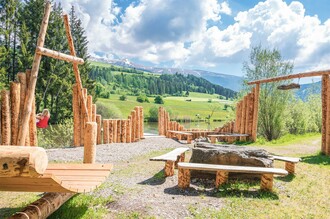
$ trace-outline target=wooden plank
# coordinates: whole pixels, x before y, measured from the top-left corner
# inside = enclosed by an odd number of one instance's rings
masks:
[[[189,148],[177,148],[163,155],[155,157],[148,159],[151,161],[176,161],[181,154],[189,150]]]
[[[73,63],[80,64],[84,64],[84,60],[81,58],[74,56],[65,54],[60,52],[45,48],[38,46],[37,45],[36,52],[36,53],[53,58],[60,60],[61,60]]]
[[[45,175],[52,175],[60,177],[61,176],[85,176],[87,175],[92,177],[93,176],[108,176],[110,171],[106,171],[102,170],[99,171],[95,170],[65,170],[67,171],[61,170],[48,170],[47,168],[44,174]]]
[[[288,173],[287,171],[282,169],[276,168],[259,167],[241,166],[220,165],[207,164],[195,163],[183,163],[181,162],[177,164],[179,168],[188,169],[214,171],[218,171],[239,172],[249,173],[264,174],[272,174],[283,175],[287,175]]]
[[[330,74],[330,70],[325,70],[321,71],[314,71],[302,73],[293,74],[289,75],[281,76],[270,78],[262,79],[254,81],[249,82],[246,84],[250,85],[263,83],[274,82],[279,81],[292,79],[297,78],[312,77],[317,76],[328,75]]]
[[[192,135],[192,133],[188,132],[178,131],[168,130],[168,132],[178,134],[188,135]]]
[[[109,171],[113,169],[113,165],[111,164],[96,164],[98,163],[90,164],[76,164],[58,163],[51,163],[47,165],[47,170],[97,170],[95,171],[104,170]]]
[[[294,163],[297,163],[301,161],[301,159],[299,158],[293,157],[289,157],[275,156],[276,155],[272,156],[273,159],[283,161]]]

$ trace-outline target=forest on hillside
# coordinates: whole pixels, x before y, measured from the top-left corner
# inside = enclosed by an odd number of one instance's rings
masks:
[[[212,94],[218,94],[226,98],[226,99],[235,97],[236,93],[235,91],[225,88],[219,85],[215,85],[203,78],[191,75],[175,74],[165,74],[159,75],[147,73],[133,69],[121,68],[113,66],[109,67],[91,66],[90,78],[97,81],[96,94],[102,97],[107,96],[107,92],[111,91],[115,91],[119,89],[126,91],[133,95],[137,95],[142,92],[148,95],[162,95],[166,94],[170,95],[179,96],[186,94],[187,92],[196,92]]]
[[[44,10],[44,0],[9,0],[5,1],[0,1],[0,89],[8,89],[11,82],[16,80],[16,76],[18,72],[25,72],[26,69],[31,69],[39,32]],[[36,88],[36,108],[38,112],[45,108],[50,109],[52,123],[61,121],[72,116],[72,86],[75,80],[71,64],[61,61],[46,57],[43,57],[41,61]],[[85,63],[79,66],[83,86],[87,88],[91,95],[94,91],[94,82],[88,79],[88,74],[90,70],[88,59],[89,57],[87,50],[88,42],[82,24],[81,20],[76,17],[76,12],[72,6],[69,16],[72,35],[77,56],[83,58]],[[69,54],[69,49],[62,16],[63,12],[61,5],[54,3],[50,17],[45,42],[45,47],[54,50]]]

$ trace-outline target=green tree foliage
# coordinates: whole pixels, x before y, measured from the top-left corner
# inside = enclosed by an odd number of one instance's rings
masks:
[[[162,96],[156,96],[154,100],[155,103],[158,104],[164,104],[164,100],[163,100]]]
[[[152,106],[149,110],[149,114],[148,121],[151,122],[157,122],[158,120],[158,107],[154,106]]]
[[[128,100],[127,99],[127,96],[125,95],[121,95],[119,98],[119,100],[124,101]]]
[[[259,111],[258,130],[260,134],[268,140],[278,139],[283,134],[284,126],[284,114],[289,98],[293,94],[289,91],[278,90],[277,87],[280,83],[264,83],[266,84],[261,84],[259,104]],[[243,64],[243,68],[246,74],[245,77],[247,81],[251,81],[260,79],[286,75],[292,73],[293,65],[292,63],[283,61],[280,52],[276,50],[263,49],[260,45],[256,47],[252,48],[249,61]]]
[[[41,22],[43,17],[45,0],[0,0],[0,87],[7,86],[9,81],[13,81],[17,72],[25,72],[26,69],[31,69]],[[46,57],[43,57],[40,65],[36,89],[36,107],[38,112],[47,107],[51,112],[51,123],[59,122],[68,118],[72,117],[72,86],[75,80],[71,64],[61,61]],[[88,59],[87,46],[88,42],[80,21],[75,15],[74,9],[72,9],[70,15],[70,22],[77,55],[85,60],[85,64],[79,67],[83,86],[87,88],[90,94],[95,94],[95,85],[94,81],[88,78],[90,69]],[[63,13],[61,5],[55,3],[51,12],[45,42],[45,47],[68,54],[69,50],[64,27],[62,15]]]
[[[144,102],[150,103],[148,102],[150,102],[148,98],[145,94],[140,94],[137,98],[137,100],[136,98],[137,102],[143,103]]]
[[[214,94],[214,93],[222,95],[228,98],[232,98],[236,96],[236,92],[218,85],[213,84],[205,79],[190,75],[175,74],[171,75],[167,74],[160,75],[159,77],[152,75],[146,74],[142,72],[135,71],[131,69],[115,67],[106,67],[92,66],[92,68],[90,76],[93,80],[97,80],[99,82],[104,81],[108,84],[115,85],[120,88],[131,92],[132,95],[137,95],[142,92],[148,95],[162,95],[166,94],[178,96],[189,95],[189,92],[194,92],[207,93]]]

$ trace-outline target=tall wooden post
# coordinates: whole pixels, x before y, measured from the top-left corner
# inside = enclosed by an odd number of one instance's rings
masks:
[[[162,130],[162,120],[163,112],[162,114],[163,108],[164,107],[159,107],[158,110],[158,133],[159,135],[163,135]]]
[[[75,147],[81,146],[81,135],[82,137],[81,130],[81,114],[80,103],[78,95],[78,88],[76,84],[74,84],[73,87],[73,104],[72,102],[73,108],[73,119],[74,125],[73,123],[74,135],[74,143],[73,143]]]
[[[121,124],[122,126],[121,120],[117,120],[117,141],[115,142],[120,143],[121,143],[121,139],[122,141],[121,136],[121,130],[122,132]]]
[[[136,112],[136,125],[135,123],[136,127],[135,126],[136,130],[135,135],[135,140],[139,140],[140,138],[140,118],[141,120],[140,115],[139,107],[137,105],[134,109]]]
[[[114,120],[108,120],[108,127],[109,139],[109,143],[114,143]]]
[[[105,119],[103,119],[103,144],[108,144],[109,142],[109,130],[108,126],[109,124],[109,120]]]
[[[86,121],[87,117],[85,116],[88,115],[88,111],[86,115],[83,113],[83,102],[87,103],[87,90],[88,89],[84,88],[82,90],[83,97],[84,98],[80,99],[80,111],[81,115],[80,120],[81,118],[80,124],[81,132],[80,130],[81,136],[81,140],[80,138],[81,144],[82,145],[84,145],[84,141],[85,135],[84,136],[85,131],[84,130],[86,125],[87,119]],[[87,108],[87,104],[86,105],[86,110]]]
[[[258,119],[259,101],[260,85],[259,83],[255,85],[254,92],[254,99],[253,116],[252,133],[252,141],[256,141],[257,137],[257,131]]]
[[[143,107],[141,106],[139,107],[140,113],[140,139],[143,139],[144,137],[144,118]],[[165,129],[165,126],[164,127]]]
[[[27,145],[33,146],[37,146],[38,144],[37,135],[36,118],[36,111],[35,100],[35,96],[33,93],[33,98],[32,102],[31,111],[29,122],[29,128],[28,135],[26,139],[26,141],[29,141]],[[31,70],[27,69],[26,71],[27,85],[27,86],[29,90],[31,74]]]
[[[92,104],[92,122],[96,122],[96,116],[97,118],[96,109],[96,104]]]
[[[84,151],[84,158],[83,162],[86,163],[95,163],[96,154],[96,150],[97,126],[96,122],[88,122],[86,123],[85,134]]]
[[[24,104],[24,108],[23,112],[22,123],[21,127],[19,128],[18,141],[18,145],[24,145],[25,141],[28,131],[29,121],[31,113],[32,107],[32,103],[34,99],[34,96],[37,79],[40,63],[41,59],[41,55],[37,53],[35,53],[34,59],[32,65],[31,76],[28,90],[27,91],[26,100],[26,104]],[[51,6],[50,2],[46,2],[43,20],[41,24],[37,43],[37,47],[43,47],[44,45],[45,38],[46,32],[48,26],[48,22],[50,14]]]
[[[10,112],[9,95],[9,91],[3,90],[1,92],[1,141],[2,145],[11,145],[11,128],[10,121],[11,123]]]
[[[102,125],[101,121],[102,121],[101,115],[97,114],[96,115],[97,131],[97,145],[102,144]]]
[[[92,101],[92,97],[93,96],[89,95],[87,97],[87,107],[89,118],[92,118],[92,103],[93,105]],[[92,119],[91,120],[92,122]]]
[[[330,80],[327,80],[327,86],[326,84],[327,90],[326,101],[326,140],[325,153],[326,155],[330,155],[330,123]]]
[[[121,141],[122,143],[126,143],[127,135],[126,131],[127,129],[126,130],[127,126],[127,120],[121,120]]]
[[[131,136],[131,141],[133,142],[137,141],[135,140],[136,126],[136,112],[137,111],[133,110],[131,112],[132,121],[131,119],[132,123],[131,124],[132,129],[131,127],[132,131]]]
[[[329,75],[323,75],[322,78],[322,139],[321,152],[325,154],[326,154],[327,142],[326,134],[327,132],[326,130],[328,129],[327,122],[327,104],[328,96],[327,98],[328,90],[327,92],[328,88]]]
[[[117,120],[113,120],[113,143],[117,143]]]
[[[132,133],[131,128],[131,116],[128,116],[128,118],[126,128],[126,143],[131,143],[131,131]]]
[[[18,132],[17,132],[19,124],[19,120],[20,104],[20,83],[12,82],[10,84],[10,90],[11,112],[11,144],[13,145],[17,145],[17,140]]]

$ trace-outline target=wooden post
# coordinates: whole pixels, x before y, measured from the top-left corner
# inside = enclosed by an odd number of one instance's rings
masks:
[[[97,114],[96,115],[97,131],[97,145],[102,144],[102,125],[101,121],[102,121],[101,115]]]
[[[109,143],[114,143],[114,120],[109,120],[108,125],[109,139]]]
[[[242,101],[241,119],[240,133],[243,134],[245,133],[245,120],[246,112],[245,114],[246,110],[246,100],[245,95]],[[243,137],[240,137],[241,142],[243,139]]]
[[[245,96],[246,102],[245,117],[245,121],[244,126],[245,134],[248,134],[249,118],[250,120],[249,116],[249,112],[250,100],[250,94],[248,94]]]
[[[144,139],[144,116],[143,107],[141,106],[139,107],[140,111],[140,139]],[[164,123],[164,129],[165,127],[165,121]]]
[[[105,119],[103,119],[103,144],[108,144],[109,142],[109,127],[108,129],[109,124],[109,120]]]
[[[29,120],[29,129],[27,133],[26,140],[26,145],[35,146],[37,146],[38,142],[37,137],[36,116],[35,95],[34,97],[33,95],[33,99],[31,108],[31,112]],[[25,75],[26,73],[26,84],[28,90],[30,82],[31,74],[31,70],[27,69]]]
[[[40,63],[41,59],[41,55],[37,53],[35,53],[34,59],[32,65],[31,76],[29,84],[29,87],[27,91],[26,100],[26,104],[24,104],[24,107],[21,127],[19,128],[18,139],[18,145],[22,145],[26,142],[25,141],[28,131],[29,120],[30,118],[32,107],[32,103],[34,99],[34,96],[37,79],[39,68]],[[40,28],[39,36],[38,37],[37,46],[42,47],[44,46],[45,37],[51,8],[51,6],[50,2],[47,2],[45,6],[44,16]]]
[[[117,130],[116,137],[117,135],[116,139],[117,139],[116,143],[121,143],[121,120],[116,120],[117,124]]]
[[[88,95],[87,98],[87,107],[89,118],[91,118],[91,122],[92,120],[92,113],[93,115],[92,110],[92,104],[93,104],[92,100],[92,96],[90,95]]]
[[[182,189],[189,188],[190,184],[190,170],[188,169],[178,168],[178,187]]]
[[[322,141],[321,152],[325,154],[326,152],[327,143],[326,140],[326,131],[328,127],[327,126],[327,99],[328,101],[327,94],[328,93],[327,91],[328,87],[327,86],[329,79],[329,75],[323,75],[322,78]]]
[[[92,104],[92,122],[96,122],[96,115],[97,117],[96,110],[96,104]]]
[[[11,219],[21,219],[30,218],[28,219],[46,218],[48,217],[54,212],[62,205],[68,200],[76,194],[70,193],[45,193],[42,197],[28,206],[8,218]]]
[[[17,145],[17,140],[18,132],[17,132],[19,124],[19,120],[20,104],[20,83],[12,82],[10,84],[10,92],[11,110],[11,144],[13,145]]]
[[[294,174],[295,172],[295,163],[291,162],[285,162],[285,170],[287,170],[289,174]]]
[[[252,139],[251,135],[252,136],[253,124],[253,118],[254,114],[253,116],[254,110],[253,111],[254,103],[254,93],[252,93],[254,92],[250,93],[248,99],[249,97],[249,104],[248,109],[249,107],[248,114],[249,114],[248,119],[249,117],[248,121],[248,125],[247,134],[249,134],[250,135],[249,139],[252,140]]]
[[[140,138],[140,113],[139,108],[137,105],[134,109],[136,112],[136,122],[135,126],[136,124],[135,129],[136,127],[135,138],[137,142]]]
[[[254,97],[253,118],[252,135],[252,141],[256,141],[257,137],[257,133],[258,117],[259,101],[260,85],[258,82],[255,87],[254,93]]]
[[[131,130],[132,130],[131,137],[131,142],[135,142],[135,138],[136,126],[136,114],[135,110],[132,110],[131,112],[131,116],[132,120],[130,121],[132,121],[131,126],[132,127]]]
[[[126,132],[127,124],[127,120],[121,120],[121,141],[122,143],[126,143],[127,134]]]
[[[273,183],[273,174],[262,174],[261,181],[261,190],[272,191]]]
[[[217,171],[216,175],[216,179],[215,184],[216,188],[217,188],[221,185],[227,182],[228,178],[228,172],[224,171]]]
[[[117,139],[117,120],[113,120],[113,143],[117,143],[118,142]]]
[[[74,141],[73,145],[76,147],[81,146],[81,122],[80,103],[78,95],[78,88],[76,84],[74,84],[73,87],[72,103],[73,109],[73,121],[74,137]]]
[[[81,99],[80,100],[80,107],[81,122],[80,127],[81,129],[80,134],[81,132],[81,137],[80,142],[81,140],[81,145],[84,145],[84,136],[87,119],[86,115],[88,115],[88,110],[87,112],[87,114],[84,114],[83,111],[83,102],[85,102],[86,104],[86,110],[87,110],[87,89],[85,88],[82,89],[83,98]],[[79,91],[79,86],[78,89]]]
[[[11,123],[10,112],[9,95],[9,91],[3,90],[1,92],[1,139],[2,145],[11,145],[11,128],[10,121]]]
[[[327,92],[326,99],[327,97],[326,108],[326,142],[325,153],[326,155],[330,155],[330,123],[330,80],[328,80],[327,83]]]
[[[174,174],[174,161],[166,161],[165,166],[164,173],[165,171],[165,176],[173,176]]]
[[[95,163],[96,153],[96,146],[97,130],[97,126],[96,122],[87,122],[86,124],[85,133],[84,152],[84,158],[83,162],[86,163]]]
[[[126,143],[131,143],[131,116],[128,116],[128,118],[126,128]]]
[[[158,110],[158,131],[159,135],[163,135],[162,130],[163,130],[162,127],[162,118],[163,114],[162,111],[163,107],[159,107]]]

